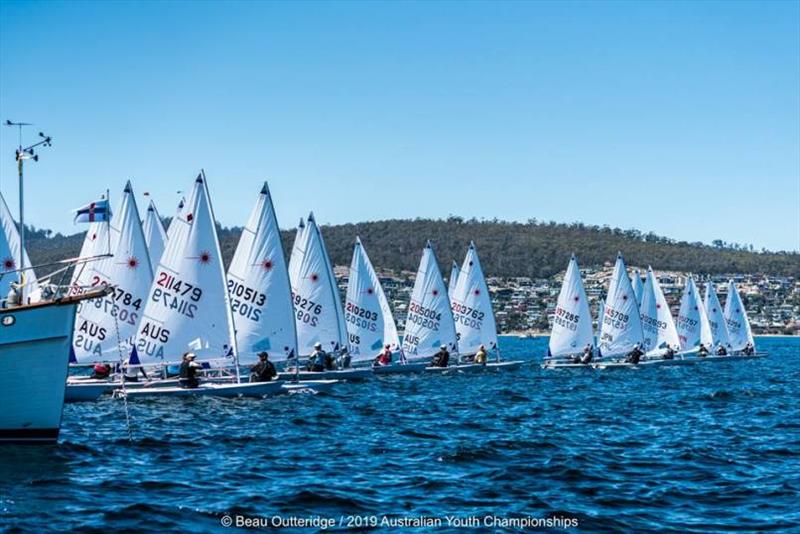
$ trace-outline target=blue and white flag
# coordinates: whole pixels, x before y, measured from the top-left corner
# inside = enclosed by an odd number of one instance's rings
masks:
[[[74,221],[76,223],[106,222],[110,220],[111,214],[109,204],[107,199],[101,199],[76,210],[76,215]]]

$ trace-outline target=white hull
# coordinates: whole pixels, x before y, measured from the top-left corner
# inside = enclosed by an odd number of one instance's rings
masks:
[[[493,370],[515,369],[521,366],[525,362],[521,361],[505,361],[503,362],[490,362],[486,364],[475,364],[475,363],[455,365],[446,367],[426,367],[425,372],[433,373],[462,372],[479,372]]]
[[[284,381],[273,381],[263,383],[219,384],[212,383],[202,384],[196,388],[163,387],[132,389],[126,389],[127,399],[151,398],[208,396],[219,397],[260,397],[277,394],[283,392]]]
[[[44,303],[14,308],[0,309],[0,408],[0,442],[55,442],[59,433],[67,379],[69,356],[78,299],[64,299],[58,303]]]
[[[355,368],[351,369],[335,370],[318,372],[308,371],[300,371],[297,373],[290,371],[279,372],[278,376],[280,379],[291,380],[297,379],[302,381],[335,379],[336,380],[360,380],[367,379],[374,375],[372,368]]]
[[[96,401],[104,394],[111,391],[120,384],[106,381],[105,383],[68,383],[66,387],[65,400],[67,403]]]
[[[424,372],[428,364],[424,362],[416,362],[418,363],[394,364],[383,366],[373,366],[372,371],[376,374],[384,375],[387,374],[408,374]]]

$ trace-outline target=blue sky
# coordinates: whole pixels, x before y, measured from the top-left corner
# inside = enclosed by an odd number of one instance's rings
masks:
[[[163,214],[172,214],[179,190],[188,189],[199,168],[205,168],[218,219],[226,226],[243,224],[264,178],[269,181],[282,227],[291,227],[312,208],[321,223],[456,215],[519,220],[577,221],[638,229],[688,241],[720,239],[774,249],[800,250],[800,4],[796,2],[552,2],[237,3],[13,2],[0,2],[0,118],[32,121],[54,137],[54,146],[28,169],[26,219],[30,224],[69,233],[83,229],[72,225],[69,210],[91,200],[108,187],[116,200],[129,177],[138,193],[150,191]],[[15,130],[0,129],[0,187],[16,214]]]

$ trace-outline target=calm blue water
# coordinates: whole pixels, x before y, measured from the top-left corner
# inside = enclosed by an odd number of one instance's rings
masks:
[[[800,339],[760,339],[759,346],[772,354],[765,360],[607,371],[543,371],[533,364],[544,351],[546,340],[502,339],[506,357],[531,360],[519,371],[485,375],[390,377],[342,385],[331,395],[294,395],[261,400],[215,400],[141,401],[132,407],[134,442],[128,443],[121,401],[66,406],[60,445],[40,447],[0,447],[0,529],[43,531],[130,529],[172,531],[219,531],[222,514],[340,517],[347,514],[403,516],[558,516],[578,518],[582,530],[798,530],[800,521]]]

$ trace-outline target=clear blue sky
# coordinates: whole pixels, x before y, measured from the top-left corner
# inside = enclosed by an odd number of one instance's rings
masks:
[[[0,2],[0,118],[32,121],[55,138],[54,146],[28,172],[27,222],[67,233],[77,232],[68,210],[91,200],[109,186],[114,201],[129,177],[138,193],[151,191],[163,214],[172,214],[177,190],[188,189],[199,168],[205,167],[218,219],[226,226],[243,224],[264,179],[269,179],[282,227],[291,227],[312,208],[322,224],[391,218],[465,216],[572,221],[635,228],[689,241],[720,239],[774,249],[800,249],[800,8],[798,2],[482,3],[478,2],[238,3]],[[0,129],[0,186],[16,214],[14,148],[16,131]]]

